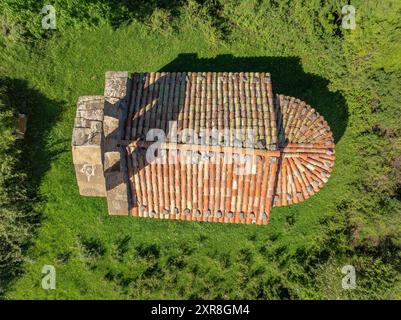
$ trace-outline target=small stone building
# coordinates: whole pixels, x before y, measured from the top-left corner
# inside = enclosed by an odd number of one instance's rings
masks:
[[[334,162],[334,140],[327,122],[310,106],[298,99],[281,95],[273,95],[270,74],[259,72],[189,72],[185,73],[163,72],[137,73],[107,72],[104,96],[79,97],[72,139],[72,153],[80,195],[107,197],[109,214],[198,221],[266,224],[269,219],[271,207],[287,205],[304,201],[322,188],[330,175]]]

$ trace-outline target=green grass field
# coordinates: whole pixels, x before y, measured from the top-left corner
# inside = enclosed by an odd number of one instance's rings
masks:
[[[272,11],[265,16],[247,14],[256,3],[249,1],[230,14],[238,25],[228,24],[231,31],[227,36],[209,15],[199,15],[187,8],[167,26],[154,18],[151,25],[136,19],[117,28],[104,21],[94,28],[66,27],[46,40],[39,40],[34,48],[11,35],[3,37],[0,43],[0,75],[9,79],[16,89],[11,94],[17,105],[26,104],[28,109],[28,130],[22,146],[23,167],[36,194],[35,209],[40,215],[30,244],[26,246],[22,272],[5,282],[3,290],[5,299],[294,299],[401,298],[400,269],[400,205],[394,192],[384,200],[360,190],[361,172],[373,172],[368,178],[390,174],[383,164],[372,162],[389,144],[380,137],[360,133],[374,125],[377,118],[368,111],[371,92],[378,84],[361,71],[373,68],[372,73],[383,68],[355,64],[363,58],[370,43],[361,44],[366,36],[358,29],[336,38],[331,31],[319,31],[307,13],[311,9],[319,18],[320,12],[311,5],[308,9],[295,4],[290,23]],[[271,73],[274,92],[298,97],[315,107],[329,123],[336,138],[336,159],[334,171],[326,186],[315,196],[301,204],[272,210],[270,223],[266,226],[214,224],[108,216],[105,199],[79,196],[72,161],[70,144],[77,99],[82,95],[103,95],[104,75],[107,70],[124,71],[266,71]],[[347,264],[355,265],[358,273],[356,290],[341,289],[341,267]],[[44,290],[41,286],[43,265],[54,265],[57,273],[57,290]],[[391,237],[391,246],[382,248],[379,240]],[[401,70],[391,64],[390,75]],[[378,150],[371,145],[376,143],[384,148]],[[298,30],[293,26],[301,21],[302,27]],[[391,77],[388,89],[396,82]]]

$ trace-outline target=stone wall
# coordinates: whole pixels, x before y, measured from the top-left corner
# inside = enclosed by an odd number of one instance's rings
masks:
[[[104,169],[106,186],[108,209],[110,215],[128,215],[130,207],[130,194],[128,184],[128,178],[125,149],[119,145],[119,141],[124,139],[124,130],[127,113],[131,80],[127,72],[106,72],[106,81],[104,95],[105,100],[104,115],[104,134],[105,138],[104,159]]]

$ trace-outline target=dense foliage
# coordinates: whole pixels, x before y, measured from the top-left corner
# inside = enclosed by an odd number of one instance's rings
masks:
[[[162,67],[210,69],[263,68],[263,63],[272,74],[276,92],[295,95],[311,103],[325,116],[332,128],[338,145],[336,169],[326,189],[303,205],[273,210],[271,223],[266,229],[249,226],[200,226],[155,222],[107,220],[104,207],[99,208],[96,200],[78,199],[76,193],[54,186],[64,184],[76,189],[70,155],[53,159],[55,168],[68,172],[68,176],[49,170],[41,188],[49,198],[39,242],[32,250],[38,265],[26,265],[27,276],[15,285],[9,297],[42,297],[43,291],[22,292],[35,281],[41,263],[54,258],[65,271],[65,285],[72,289],[74,297],[100,297],[169,298],[401,298],[401,88],[401,3],[397,1],[353,1],[356,11],[356,27],[353,31],[341,28],[341,9],[346,1],[205,0],[173,1],[132,1],[82,0],[52,1],[57,13],[57,30],[51,31],[40,29],[42,1],[29,0],[3,0],[0,6],[0,21],[3,31],[0,41],[0,57],[5,62],[0,68],[0,76],[24,77],[44,95],[50,95],[52,99],[68,101],[65,113],[46,141],[54,145],[69,136],[77,97],[91,92],[100,94],[104,70],[156,70]],[[13,176],[14,153],[10,113],[2,110],[0,131],[8,138],[0,140],[2,167],[0,181],[1,203],[14,202],[4,187]],[[1,240],[0,261],[5,264],[21,261],[19,249],[26,239],[27,226],[18,223],[18,212],[2,204],[1,213],[11,210],[1,221],[1,231],[12,227],[21,230],[5,246]],[[346,264],[354,265],[358,275],[357,289],[341,290],[341,267]],[[254,65],[238,64],[228,58],[213,60],[213,56],[229,53],[237,57],[261,57]],[[197,52],[204,60],[179,60],[174,64],[168,64],[180,53]],[[164,232],[177,232],[167,243],[157,232]],[[63,220],[58,213],[69,214],[68,207],[72,211],[70,220]],[[94,224],[93,228],[82,226],[81,219]],[[225,247],[219,241],[232,241],[238,243]],[[68,141],[61,141],[62,149],[69,150]],[[125,230],[109,236],[106,230]],[[34,66],[25,69],[27,61],[34,61]],[[71,297],[65,292],[51,297]],[[50,245],[61,234],[66,237]],[[105,212],[99,223],[99,211]],[[89,213],[84,218],[81,207]],[[49,108],[57,104],[50,100]]]

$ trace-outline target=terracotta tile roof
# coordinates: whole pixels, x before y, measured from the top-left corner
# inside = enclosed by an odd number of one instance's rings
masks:
[[[134,73],[133,78],[132,97],[128,119],[133,119],[131,126],[131,139],[140,138],[144,139],[149,129],[158,128],[168,132],[168,121],[176,121],[178,131],[185,129],[193,129],[199,134],[202,129],[215,129],[219,131],[226,129],[237,129],[243,134],[237,138],[243,142],[247,129],[255,129],[255,147],[259,149],[276,150],[276,124],[270,78],[270,73],[236,73],[226,72],[222,73],[202,72],[174,73],[158,72],[153,73]],[[230,140],[230,145],[234,147],[234,138]],[[125,137],[129,140],[129,132]]]
[[[310,197],[326,183],[334,163],[334,141],[328,125],[314,109],[298,99],[278,95],[273,97],[269,73],[224,73],[202,72],[174,73],[136,73],[129,77],[127,73],[106,73],[103,125],[104,141],[96,144],[102,155],[106,193],[110,214],[118,214],[138,216],[200,221],[250,223],[264,224],[268,222],[271,207],[298,203]],[[82,128],[76,125],[74,129],[74,162],[81,194],[86,194],[81,185],[87,186],[91,182],[80,174],[85,171],[82,167],[86,144],[76,145]],[[164,161],[149,161],[146,157],[155,141],[150,135],[150,129],[161,129],[168,137],[159,146],[166,155],[159,157]],[[87,98],[80,100],[76,121],[82,122],[82,102],[89,111],[95,109]],[[193,130],[199,137],[206,131],[206,137],[201,141],[185,139],[187,130]],[[244,163],[251,164],[252,171],[242,175],[237,169],[244,169]],[[249,145],[249,129],[254,134]],[[105,192],[98,186],[98,196]],[[207,130],[214,130],[216,134],[209,135]],[[246,156],[247,161],[237,165]],[[92,114],[84,118],[93,119]],[[91,196],[97,192],[87,192]]]

